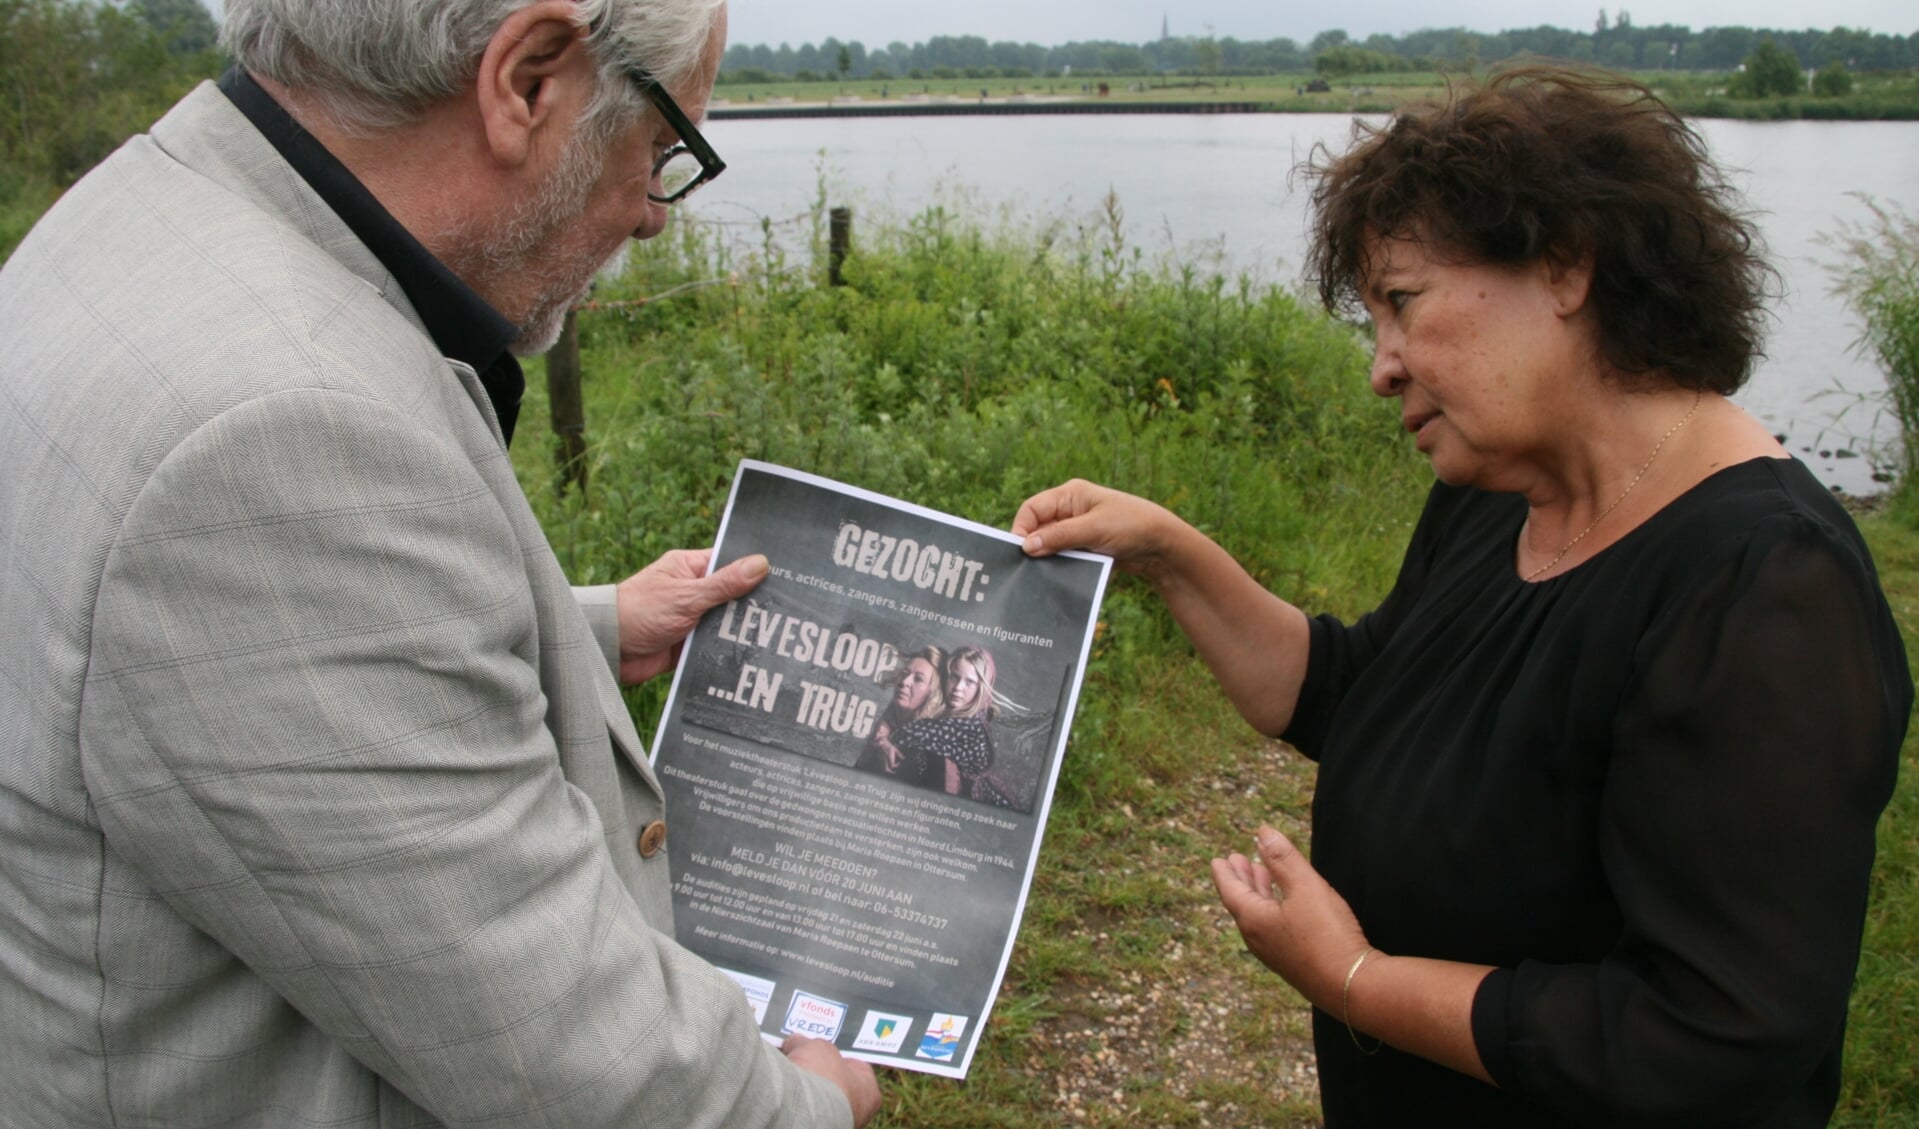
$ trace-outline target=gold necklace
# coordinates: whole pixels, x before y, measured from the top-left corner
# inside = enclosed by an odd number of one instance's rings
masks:
[[[1668,441],[1689,423],[1700,405],[1703,396],[1703,392],[1696,392],[1694,403],[1682,419],[1667,431],[1656,444],[1648,458],[1622,493],[1609,505],[1582,531],[1566,543],[1547,564],[1525,576],[1522,581],[1528,583],[1549,572],[1565,559],[1569,552],[1628,497],[1644,477]]]

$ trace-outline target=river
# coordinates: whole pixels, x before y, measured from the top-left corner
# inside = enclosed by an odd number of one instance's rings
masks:
[[[978,212],[988,223],[998,216],[1091,223],[1110,189],[1123,207],[1127,241],[1148,251],[1211,256],[1227,270],[1285,284],[1296,283],[1304,220],[1304,196],[1289,174],[1317,143],[1343,145],[1352,125],[1349,115],[1161,115],[715,120],[705,130],[730,169],[688,203],[695,216],[734,225],[743,240],[756,241],[759,216],[782,220],[808,209],[824,177],[829,203],[853,205],[861,222],[909,215],[936,201]],[[1785,285],[1762,362],[1738,400],[1766,422],[1827,484],[1854,494],[1876,492],[1871,451],[1891,448],[1896,435],[1873,401],[1885,388],[1875,363],[1852,352],[1860,326],[1830,289],[1828,267],[1837,257],[1819,238],[1867,215],[1855,192],[1919,210],[1919,123],[1736,122],[1704,119],[1694,123],[1751,207]]]

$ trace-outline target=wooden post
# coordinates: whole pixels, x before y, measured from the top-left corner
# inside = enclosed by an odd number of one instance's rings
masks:
[[[842,272],[843,264],[850,248],[852,221],[852,210],[847,207],[835,207],[830,210],[829,251],[829,284],[836,287],[844,285]]]
[[[558,473],[557,490],[563,496],[569,485],[576,486],[583,498],[587,488],[587,473],[584,412],[581,385],[581,362],[575,311],[566,314],[560,338],[546,356],[546,365],[551,424],[555,437],[555,454]]]

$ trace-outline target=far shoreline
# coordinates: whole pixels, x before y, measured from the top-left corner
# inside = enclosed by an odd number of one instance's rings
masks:
[[[818,94],[779,84],[761,92],[721,82],[706,115],[713,120],[779,120],[903,117],[1061,115],[1385,114],[1408,102],[1422,102],[1439,92],[1436,85],[1399,82],[1347,82],[1316,90],[1302,84],[1226,83],[1197,82],[1116,89],[1101,95],[1007,88],[1004,80],[991,80],[974,89],[952,81],[899,92],[889,84],[853,83],[854,88]],[[1711,87],[1703,92],[1661,89],[1654,80],[1652,90],[1684,117],[1760,121],[1919,121],[1919,100],[1876,97],[1735,99]],[[1644,82],[1652,76],[1632,76]]]

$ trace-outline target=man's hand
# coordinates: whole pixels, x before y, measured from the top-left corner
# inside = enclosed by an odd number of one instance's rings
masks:
[[[854,1129],[860,1129],[878,1112],[881,1102],[878,1086],[872,1067],[868,1063],[842,1056],[830,1042],[792,1034],[781,1044],[781,1049],[796,1066],[834,1082],[843,1090],[852,1108]]]
[[[620,682],[629,685],[641,683],[670,668],[677,660],[680,645],[707,610],[749,593],[768,573],[768,560],[758,553],[734,562],[708,576],[706,572],[712,550],[675,550],[668,553],[617,586],[617,609],[620,639]]]

